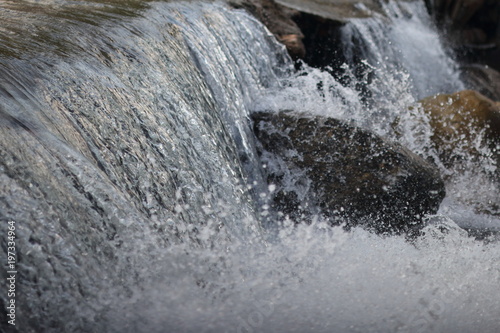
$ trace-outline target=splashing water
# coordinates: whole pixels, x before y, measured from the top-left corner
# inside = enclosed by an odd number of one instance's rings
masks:
[[[272,188],[265,185],[248,116],[251,111],[293,109],[348,119],[379,134],[397,140],[426,157],[437,157],[430,147],[428,120],[418,107],[408,109],[417,99],[435,93],[463,89],[451,61],[420,4],[388,5],[386,16],[353,21],[342,28],[348,53],[349,38],[363,41],[364,79],[353,74],[353,62],[342,66],[352,85],[338,82],[329,73],[305,66],[297,74],[285,51],[262,25],[242,11],[232,10],[221,4],[146,2],[5,1],[1,35],[0,88],[0,212],[2,235],[6,235],[6,221],[16,221],[18,262],[17,332],[347,332],[498,332],[500,307],[500,243],[476,241],[456,225],[481,223],[493,229],[500,227],[498,218],[476,213],[456,197],[471,191],[498,200],[498,188],[482,174],[465,174],[455,179],[438,216],[429,216],[424,236],[409,244],[403,237],[381,237],[357,228],[348,233],[319,218],[310,225],[294,226],[293,220],[273,221],[281,227],[270,231],[262,227],[264,219],[274,219],[265,203]],[[355,85],[363,80],[372,94],[364,100]],[[5,306],[7,294],[1,293],[0,298]]]

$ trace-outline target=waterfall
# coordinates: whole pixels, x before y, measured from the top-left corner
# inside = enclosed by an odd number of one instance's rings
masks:
[[[479,214],[455,199],[471,190],[498,201],[498,189],[481,173],[456,179],[439,215],[430,217],[425,236],[411,243],[398,236],[385,238],[358,228],[348,232],[318,217],[311,225],[296,225],[290,220],[280,220],[280,229],[268,227],[279,219],[269,210],[268,197],[274,187],[266,184],[249,117],[252,112],[293,109],[347,120],[409,147],[413,151],[440,162],[429,146],[430,130],[425,114],[413,106],[418,99],[436,93],[462,89],[456,66],[427,16],[423,3],[385,4],[385,15],[353,20],[342,28],[346,63],[341,68],[343,80],[305,64],[297,71],[284,48],[261,23],[242,10],[231,9],[224,3],[127,1],[6,1],[2,2],[0,38],[0,210],[2,250],[6,259],[8,226],[16,224],[16,326],[0,321],[0,327],[19,332],[434,332],[497,332],[500,301],[498,296],[500,243],[475,241],[457,226],[478,223],[500,230],[499,218]],[[2,291],[0,298],[5,309],[11,297]],[[5,268],[0,275],[4,282],[8,276]]]
[[[72,3],[42,5],[13,3],[7,15],[25,15],[33,47],[25,47],[24,40],[6,39],[18,29],[14,24],[5,30],[3,49],[17,56],[5,55],[1,63],[2,189],[2,221],[15,221],[18,229],[18,252],[25,253],[24,266],[35,271],[21,271],[22,280],[32,291],[19,297],[18,302],[25,304],[19,311],[18,316],[58,317],[59,309],[49,306],[51,300],[62,298],[73,315],[90,312],[89,304],[80,304],[81,297],[92,297],[124,278],[129,270],[146,269],[158,250],[168,245],[188,243],[188,247],[205,246],[224,238],[249,237],[260,229],[254,197],[259,197],[259,186],[246,187],[254,182],[263,184],[248,121],[248,106],[260,91],[273,84],[289,62],[281,48],[259,23],[243,12],[231,11],[220,5],[158,3],[144,13],[134,12],[125,17],[100,17],[114,7],[89,3],[74,9]],[[91,325],[92,319],[82,317],[83,324],[66,322],[66,332],[74,325]],[[32,14],[33,7],[54,12]],[[61,25],[66,25],[71,34],[62,34]],[[132,278],[124,288],[129,288],[136,283]],[[266,54],[265,58],[257,58],[253,54]],[[47,43],[46,48],[36,42]],[[37,292],[44,297],[30,295]]]

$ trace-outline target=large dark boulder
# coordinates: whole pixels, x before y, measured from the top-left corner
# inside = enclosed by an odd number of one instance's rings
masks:
[[[261,156],[267,166],[269,182],[277,185],[273,197],[275,208],[290,216],[307,215],[308,211],[307,205],[319,207],[322,214],[334,221],[352,226],[360,224],[378,233],[393,233],[412,232],[422,226],[423,215],[436,213],[445,193],[444,184],[436,168],[417,155],[400,145],[386,140],[370,132],[336,119],[284,111],[277,113],[257,113],[253,115],[255,133],[262,146]]]

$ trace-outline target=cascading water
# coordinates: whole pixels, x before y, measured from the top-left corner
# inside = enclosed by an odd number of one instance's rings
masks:
[[[262,98],[256,107],[260,110],[296,110],[348,120],[390,139],[398,141],[415,152],[437,163],[443,174],[452,178],[447,185],[448,194],[439,212],[452,217],[454,221],[463,227],[499,230],[498,209],[499,188],[495,173],[498,153],[483,147],[480,163],[466,161],[459,173],[457,169],[444,166],[431,143],[432,130],[428,117],[418,106],[417,100],[439,93],[450,93],[465,89],[464,84],[460,81],[458,67],[441,41],[423,4],[419,2],[390,2],[384,5],[384,14],[376,14],[371,19],[353,19],[341,29],[342,55],[347,62],[335,69],[337,80],[324,71],[307,68],[288,81],[285,88],[281,87],[271,93],[269,98]],[[493,210],[493,215],[475,213],[478,209]],[[471,159],[465,149],[455,151],[466,159]],[[485,204],[494,207],[482,208]]]
[[[366,76],[353,75],[353,63],[343,65],[346,78],[341,84],[326,72],[304,66],[297,74],[284,50],[261,24],[242,11],[232,10],[222,4],[146,2],[60,1],[3,1],[2,8],[0,79],[0,171],[0,213],[3,248],[6,252],[7,221],[15,221],[17,260],[16,327],[1,319],[2,328],[26,332],[497,332],[500,309],[500,247],[498,242],[476,242],[453,222],[487,224],[489,228],[500,228],[499,218],[478,214],[457,198],[471,190],[470,174],[454,180],[439,216],[430,217],[426,235],[412,244],[399,237],[384,238],[357,228],[348,233],[319,219],[310,226],[284,221],[281,230],[267,230],[265,226],[274,222],[265,199],[273,187],[265,184],[248,117],[251,111],[292,109],[348,119],[377,133],[399,141],[424,156],[437,158],[429,145],[430,130],[425,116],[418,108],[408,109],[417,99],[434,93],[463,89],[451,60],[446,54],[420,3],[389,5],[387,16],[354,21],[344,27],[343,38],[362,40]],[[498,201],[498,190],[482,172],[473,190]],[[368,99],[358,91],[359,82],[369,89]],[[7,294],[2,292],[0,298],[7,307]],[[417,50],[430,51],[412,58]]]

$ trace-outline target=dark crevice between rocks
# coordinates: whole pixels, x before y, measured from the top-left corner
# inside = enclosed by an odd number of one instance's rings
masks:
[[[338,67],[346,61],[342,51],[340,29],[343,23],[319,17],[315,15],[305,13],[301,13],[293,18],[296,23],[301,30],[304,36],[303,42],[305,50],[305,57],[302,59],[310,66],[323,69],[327,67]]]
[[[453,47],[460,61],[466,63],[478,63],[493,68],[500,72],[500,1],[494,0],[425,0],[429,12],[439,29],[445,33],[446,39]]]
[[[364,62],[361,53],[362,41],[358,40],[349,41],[353,50],[350,54],[350,58],[346,58],[342,37],[342,27],[347,23],[348,19],[331,19],[328,15],[322,16],[300,11],[278,4],[271,0],[231,0],[230,4],[238,8],[243,8],[260,20],[274,35],[276,39],[285,45],[290,56],[295,62],[295,69],[300,70],[305,62],[309,66],[327,71],[339,82],[345,86],[353,86],[359,93],[360,97],[365,104],[369,103],[371,93],[367,87],[371,81],[370,70]],[[342,65],[348,63],[351,73],[346,73]],[[353,74],[356,82],[352,82]]]
[[[304,33],[304,43],[306,51],[306,55],[304,61],[310,66],[324,70],[333,76],[335,80],[344,86],[348,86],[356,89],[362,102],[368,106],[372,96],[368,87],[371,83],[373,78],[373,71],[366,63],[362,53],[363,41],[354,38],[349,41],[352,51],[347,58],[345,51],[345,45],[346,41],[343,40],[341,28],[346,24],[343,22],[326,19],[313,15],[303,13],[295,19],[297,23]],[[346,72],[345,64],[348,64],[349,73]]]

